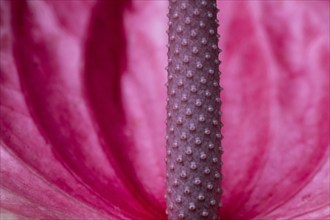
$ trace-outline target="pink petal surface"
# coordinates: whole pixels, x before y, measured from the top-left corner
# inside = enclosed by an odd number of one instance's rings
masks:
[[[285,1],[279,2],[274,1],[265,3],[251,1],[232,4],[226,1],[220,4],[220,21],[224,21],[221,29],[222,35],[222,69],[224,73],[222,79],[224,90],[223,95],[224,127],[224,147],[227,152],[224,156],[224,200],[223,215],[227,218],[248,218],[267,219],[267,213],[280,208],[285,203],[294,197],[319,171],[329,156],[329,64],[327,60],[329,56],[328,26],[329,8],[325,7],[321,11],[313,9],[314,4],[310,2]],[[322,185],[324,194],[321,206],[329,206],[329,187],[327,178]],[[296,208],[298,213],[313,210],[314,206],[306,208]],[[286,217],[285,210],[280,217]],[[320,186],[315,185],[315,190]]]
[[[153,193],[162,204],[162,208],[166,207],[164,202],[165,187],[165,164],[164,160],[165,150],[165,117],[166,93],[165,89],[166,73],[165,68],[167,60],[166,49],[167,36],[166,31],[167,26],[165,16],[167,5],[166,1],[159,2],[135,1],[125,15],[125,27],[127,31],[127,59],[128,59],[126,72],[122,78],[122,84],[123,100],[127,113],[127,120],[136,146],[135,151],[132,155],[134,166],[137,167],[136,172],[145,188],[149,191]],[[158,19],[150,19],[150,17],[155,17],[155,15],[163,15]]]
[[[1,1],[1,60],[0,64],[1,132],[1,208],[29,217],[38,217],[42,219],[86,218],[101,219],[165,219],[164,185],[165,167],[164,161],[165,111],[166,21],[167,1],[68,1],[64,3],[60,1]],[[223,97],[224,143],[224,189],[222,215],[223,219],[325,219],[329,218],[329,128],[329,3],[320,1],[219,1],[221,61]]]
[[[119,99],[116,95],[119,91],[118,82],[121,71],[115,62],[107,65],[95,62],[102,56],[106,58],[117,50],[119,54],[122,48],[115,47],[103,30],[103,26],[98,26],[98,22],[103,22],[111,18],[104,17],[109,9],[118,11],[117,3],[100,2],[105,5],[94,5],[85,16],[91,16],[95,13],[95,24],[89,21],[82,25],[81,29],[96,28],[89,34],[98,33],[99,36],[93,36],[85,42],[86,36],[64,31],[58,22],[54,2],[30,1],[25,4],[21,2],[11,2],[11,12],[21,16],[14,16],[12,32],[17,33],[17,37],[8,36],[8,52],[4,56],[11,54],[2,71],[3,88],[2,97],[3,104],[2,115],[3,140],[19,158],[30,165],[66,193],[78,198],[107,214],[129,218],[150,218],[152,212],[149,206],[150,201],[143,196],[143,187],[138,188],[139,182],[135,177],[134,169],[131,169],[131,164],[123,154],[135,146],[124,139],[126,131],[121,116],[122,106],[115,100],[110,103],[115,111],[111,114],[107,109],[97,109],[97,103],[94,104],[94,110],[89,107],[90,103],[86,102],[87,95],[99,95],[101,91],[97,91],[92,83],[94,79],[88,79],[89,76],[102,76],[103,72],[113,85],[105,85],[114,90],[108,92],[115,99]],[[102,117],[111,127],[101,127],[102,123],[95,124],[93,111],[98,111],[95,115],[107,111],[107,117]],[[113,18],[114,24],[109,26],[108,34],[123,28],[119,20]],[[13,100],[13,92],[9,92],[14,88],[19,91],[16,98],[20,100]],[[85,59],[83,49],[88,51],[88,47],[92,48]],[[93,40],[101,35],[99,42]],[[105,69],[96,69],[94,64]],[[109,42],[110,50],[104,46]],[[94,53],[94,43],[98,44]],[[71,178],[66,180],[65,173]],[[109,14],[117,18],[118,14]],[[109,97],[101,96],[109,101]],[[3,7],[9,7],[5,2]],[[85,11],[80,11],[82,17]],[[17,108],[20,112],[12,111]],[[153,216],[161,215],[156,212]],[[85,62],[85,69],[81,68]],[[97,28],[102,28],[101,33]],[[99,43],[105,40],[105,44]]]

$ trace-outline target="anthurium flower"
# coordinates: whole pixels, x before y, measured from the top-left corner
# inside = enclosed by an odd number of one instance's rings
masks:
[[[59,219],[166,219],[165,208],[165,127],[166,83],[167,1],[50,1],[2,0],[0,4],[1,28],[0,40],[1,100],[1,210],[16,214],[18,218]],[[221,69],[223,136],[223,170],[221,218],[226,220],[243,219],[325,219],[329,218],[329,71],[329,1],[224,1],[218,2],[220,27]]]

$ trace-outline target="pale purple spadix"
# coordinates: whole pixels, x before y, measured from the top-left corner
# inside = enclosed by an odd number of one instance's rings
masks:
[[[222,135],[221,134],[220,105],[219,66],[220,62],[218,58],[219,53],[217,27],[218,29],[216,0],[203,1],[191,0],[178,1],[172,0],[169,4],[168,55],[167,112],[167,155],[166,159],[167,169],[167,212],[169,220],[182,219],[219,219],[219,213],[221,190],[220,184],[221,176],[221,155],[222,151],[221,144]]]

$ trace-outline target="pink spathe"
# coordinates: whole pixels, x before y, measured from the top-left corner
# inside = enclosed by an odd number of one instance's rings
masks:
[[[43,219],[165,219],[165,149],[166,49],[167,1],[0,1],[1,11],[0,86],[1,172],[1,208],[18,215]],[[222,101],[224,146],[223,165],[223,193],[221,215],[224,220],[249,219],[326,219],[330,217],[329,182],[329,55],[329,1],[220,1],[219,5],[221,68]]]

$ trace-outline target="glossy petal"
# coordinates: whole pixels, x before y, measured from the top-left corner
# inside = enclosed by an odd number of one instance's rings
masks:
[[[164,212],[157,212],[157,204],[141,185],[136,176],[132,161],[135,145],[130,140],[121,101],[120,79],[125,68],[126,55],[125,51],[126,41],[121,17],[127,3],[101,1],[84,3],[76,1],[66,5],[58,4],[54,1],[2,2],[4,14],[4,35],[5,49],[2,54],[5,58],[2,64],[2,106],[2,147],[22,161],[35,172],[47,180],[46,185],[53,185],[72,199],[76,198],[82,202],[101,212],[99,216],[108,215],[123,218],[149,218],[160,215]],[[21,185],[12,183],[15,179],[7,177],[8,167],[2,166],[4,179],[2,186],[12,192],[27,196],[29,200],[45,206],[44,202],[47,197],[40,200],[40,195],[28,189],[31,185],[39,186],[32,178],[29,182],[29,174],[22,175]],[[79,27],[71,31],[70,25],[78,16],[82,20]],[[43,213],[57,217],[46,210],[39,212],[35,210],[31,214],[43,217]],[[69,8],[79,7],[77,16],[71,16]],[[25,215],[30,215],[27,209],[13,210]],[[86,210],[79,203],[75,203],[82,210]],[[52,210],[56,213],[61,211],[53,207]],[[118,38],[123,43],[117,44]],[[8,205],[7,209],[15,208]],[[99,105],[106,102],[109,105]],[[67,15],[61,14],[66,10]]]
[[[163,160],[165,156],[165,109],[166,21],[167,2],[163,1],[89,1],[1,1],[1,60],[0,64],[1,132],[1,208],[24,216],[45,219],[79,218],[152,219],[165,219],[164,185],[165,167]],[[226,219],[256,219],[301,218],[316,219],[329,217],[329,170],[329,58],[329,3],[320,1],[221,1],[219,5],[222,71],[224,135],[224,190],[222,216]]]
[[[223,217],[231,219],[267,219],[267,213],[276,212],[281,217],[293,216],[285,210],[281,210],[283,205],[291,200],[308,185],[312,190],[320,190],[325,195],[329,195],[329,178],[325,178],[320,184],[316,182],[311,184],[311,180],[316,177],[322,166],[329,172],[329,167],[324,165],[329,155],[329,50],[329,33],[327,28],[329,24],[329,7],[312,2],[291,1],[271,2],[252,1],[231,3],[226,1],[220,3],[221,11],[220,15],[222,39],[222,82],[225,89],[223,93],[224,129],[224,180]],[[295,214],[304,213],[322,206],[329,206],[329,197],[323,196],[317,203],[310,203],[308,208],[298,203],[292,203],[290,208],[295,209]],[[309,195],[319,197],[317,192]]]

